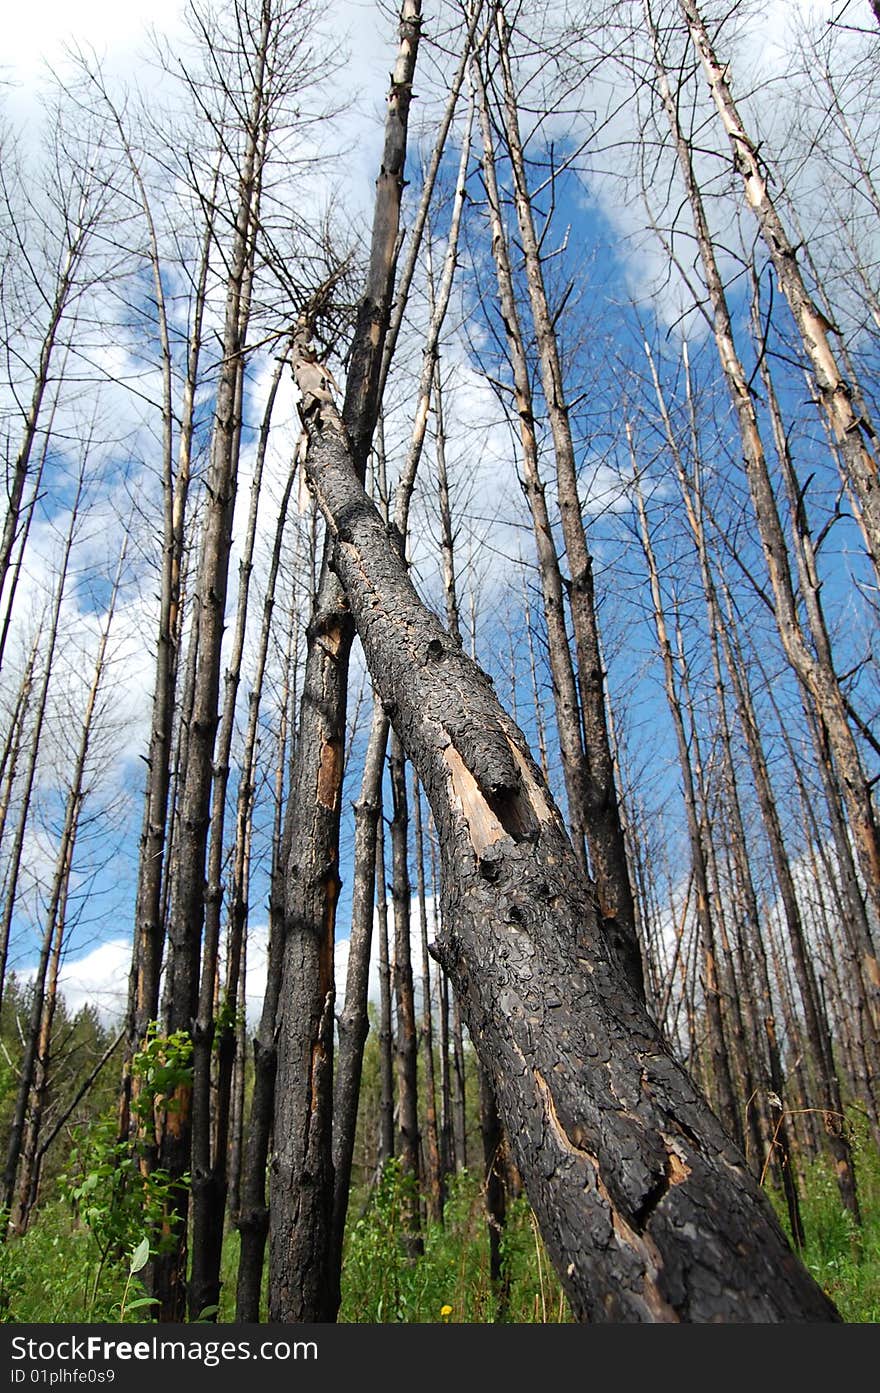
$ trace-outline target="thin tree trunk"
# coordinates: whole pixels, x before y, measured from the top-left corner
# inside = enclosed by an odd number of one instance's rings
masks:
[[[853,408],[851,388],[844,378],[829,339],[829,323],[814,304],[798,266],[797,253],[769,192],[766,164],[759,158],[757,147],[746,131],[729,86],[728,67],[717,58],[696,0],[679,0],[680,7],[706,76],[709,87],[733,153],[735,167],[742,177],[746,201],[754,214],[798,330],[803,349],[815,377],[821,403],[845,461],[859,505],[860,520],[869,557],[880,582],[880,481],[878,477],[878,439],[870,419]],[[871,874],[875,886],[880,880],[880,840],[871,850]]]
[[[235,1037],[234,1007],[237,1002],[243,920],[237,920],[227,956],[225,998],[227,1009],[218,1031],[214,1005],[214,982],[218,971],[223,892],[222,881],[225,819],[232,743],[243,653],[262,478],[271,421],[284,361],[281,356],[276,363],[262,420],[251,487],[249,512],[239,567],[239,587],[234,631],[226,670],[223,708],[213,754],[213,784],[204,908],[204,926],[198,1008],[193,1030],[192,1174],[192,1259],[188,1299],[190,1320],[198,1319],[201,1312],[219,1305],[220,1272],[227,1187],[227,1153],[232,1062]],[[237,824],[238,872],[243,875],[249,837],[246,814],[253,778],[247,769],[244,825]],[[291,473],[276,533],[275,554],[279,556],[292,478]],[[211,1077],[215,1052],[219,1064],[216,1095],[212,1100]],[[255,730],[244,758],[252,762]],[[264,621],[263,654],[269,644]],[[278,562],[273,554],[273,570],[277,577]]]
[[[644,985],[634,906],[607,725],[604,676],[598,631],[592,557],[587,545],[577,478],[577,466],[555,326],[545,287],[540,244],[536,232],[519,125],[517,103],[510,62],[509,31],[502,3],[495,10],[504,93],[504,128],[514,176],[514,200],[525,261],[528,295],[534,327],[543,394],[552,434],[557,474],[557,494],[565,549],[571,571],[570,605],[575,641],[581,717],[588,776],[584,783],[585,802],[584,823],[598,898],[610,941],[629,978],[643,994]]]
[[[485,1169],[485,1202],[488,1224],[491,1281],[497,1286],[501,1278],[501,1242],[506,1216],[506,1204],[501,1156],[503,1136],[491,1078],[482,1066],[478,1064],[480,1120]],[[448,631],[461,647],[462,641],[454,556],[454,540],[445,453],[445,434],[442,387],[438,368],[434,380],[434,395],[437,418],[437,454],[445,612]],[[461,1104],[459,1129],[463,1157],[466,1144],[464,1096],[464,1062],[460,1018],[456,1010],[456,1072],[461,1082]],[[484,151],[486,139],[486,104],[480,82]],[[487,185],[493,180],[487,171]],[[473,66],[480,81],[476,62]],[[583,853],[583,839],[581,835],[580,846]]]
[[[457,993],[453,989],[452,1006],[452,1120],[455,1167],[458,1172],[468,1168],[468,1147],[466,1105],[466,1081],[463,1024],[460,1004]]]
[[[57,369],[58,383],[48,418],[43,429],[44,439],[28,502],[23,508],[19,501],[18,507],[17,555],[13,564],[10,556],[7,566],[8,583],[3,585],[0,590],[5,606],[2,628],[0,632],[0,669],[2,669],[9,634],[15,610],[15,601],[37,503],[41,497],[43,477],[53,438],[53,429],[71,349],[68,342],[61,363]]]
[[[144,1042],[149,1023],[159,1017],[160,978],[164,953],[167,900],[171,878],[168,872],[170,833],[169,801],[172,784],[174,726],[183,613],[182,585],[187,513],[195,422],[195,405],[202,345],[202,333],[213,228],[209,221],[203,234],[182,398],[176,473],[173,464],[172,404],[169,397],[171,364],[160,264],[149,205],[145,198],[163,353],[163,509],[162,556],[156,661],[136,895],[132,961],[127,1012],[127,1039],[123,1062],[119,1135],[128,1136],[131,1129],[131,1059]],[[191,649],[193,662],[197,649],[194,642]]]
[[[19,1204],[11,1222],[19,1233],[25,1228],[33,1169],[48,1081],[49,1051],[57,990],[57,977],[64,937],[66,902],[83,804],[87,794],[85,775],[92,740],[95,710],[105,670],[107,645],[125,560],[124,545],[100,637],[92,681],[88,693],[75,757],[67,792],[63,822],[47,906],[41,949],[34,978],[27,1031],[7,1149],[3,1186],[3,1209],[13,1214],[18,1173],[21,1165]],[[47,659],[47,678],[57,631],[57,624],[79,504],[79,496],[73,509],[68,541],[58,586],[54,620]]]
[[[658,572],[644,500],[639,483],[631,428],[627,422],[627,431],[632,457],[634,488],[642,546],[648,570],[655,625],[663,666],[667,701],[675,732],[681,775],[693,875],[696,913],[700,932],[704,971],[703,990],[709,1028],[712,1063],[712,1080],[721,1119],[730,1137],[742,1146],[742,1129],[731,1077],[725,1025],[721,1005],[714,923],[712,916],[704,834],[705,830],[698,815],[691,751],[675,676],[672,646],[668,635]]]
[[[735,995],[744,1019],[744,1032],[750,1040],[753,1066],[757,1071],[757,1107],[766,1132],[770,1120],[766,1110],[766,1094],[769,1081],[762,1048],[763,1031],[759,1026],[752,989],[755,976],[748,966],[744,943],[751,963],[760,944],[761,929],[757,895],[751,870],[738,779],[735,766],[728,708],[728,694],[725,686],[720,648],[721,616],[710,561],[703,520],[699,465],[700,457],[697,424],[688,354],[685,346],[684,363],[694,464],[693,481],[688,478],[680,451],[676,448],[673,454],[680,489],[698,558],[706,606],[726,800],[733,865],[741,908],[737,934],[742,992]],[[759,1149],[757,1158],[760,1167],[764,1158]],[[755,1090],[750,1086],[746,1095],[751,1099]],[[665,419],[668,432],[670,428],[668,414]]]
[[[453,1123],[452,1088],[450,1060],[450,1021],[449,980],[443,965],[437,961],[437,991],[439,1002],[440,1121],[439,1139],[441,1172],[445,1189],[448,1177],[455,1173],[455,1149]],[[438,936],[440,923],[439,910],[440,889],[437,868],[437,856],[433,827],[429,836],[430,847],[433,925],[435,943]]]
[[[424,1065],[425,1133],[425,1162],[424,1169],[428,1216],[433,1221],[441,1221],[445,1196],[440,1157],[437,1119],[433,1013],[431,985],[431,958],[429,952],[424,850],[421,808],[421,793],[417,775],[413,771],[412,790],[413,818],[421,947],[422,1015],[420,1032]]]
[[[254,33],[253,79],[244,126],[244,145],[238,177],[238,195],[226,286],[221,362],[214,411],[210,463],[195,596],[199,624],[193,708],[189,724],[186,765],[181,795],[178,843],[168,925],[167,1030],[193,1032],[194,1047],[203,1027],[199,985],[200,953],[205,914],[205,880],[218,718],[221,660],[241,432],[244,367],[262,167],[268,135],[269,90],[267,69],[275,20],[271,6],[263,4],[258,31]],[[175,1188],[168,1209],[175,1242],[152,1263],[152,1290],[160,1302],[159,1320],[181,1320],[185,1309],[189,1191],[182,1185]],[[192,1087],[182,1083],[174,1092],[173,1111],[164,1124],[159,1150],[160,1165],[174,1181],[191,1169]],[[199,1156],[199,1180],[207,1158]],[[199,1136],[204,1139],[205,1127],[199,1118]],[[206,992],[214,990],[212,973]]]
[[[842,1202],[858,1222],[860,1217],[853,1159],[844,1126],[839,1084],[835,1072],[827,1021],[822,1010],[808,948],[791,868],[785,847],[779,815],[770,780],[745,670],[731,630],[732,618],[728,597],[728,625],[721,626],[722,649],[734,692],[740,724],[745,740],[762,819],[771,854],[804,1013],[808,1040],[823,1105],[836,1117],[836,1124],[827,1133],[827,1144],[835,1162],[836,1176]]]
[[[397,1149],[405,1188],[403,1200],[404,1241],[408,1255],[413,1258],[423,1251],[419,1211],[420,1147],[417,1089],[418,1034],[416,1021],[411,953],[411,928],[410,921],[411,889],[408,865],[408,803],[406,792],[404,755],[397,738],[392,736],[389,763],[392,801],[391,838],[392,870],[392,896],[394,916],[394,958],[392,974],[396,1012],[396,1061],[398,1128]]]
[[[384,820],[380,800],[378,813],[376,847],[375,890],[377,925],[379,938],[378,953],[378,966],[380,995],[379,1010],[378,1041],[380,1082],[380,1117],[378,1163],[379,1170],[394,1156],[394,1078],[391,973],[387,916],[387,894],[385,856]]]
[[[276,749],[266,972],[266,984],[259,1022],[253,1041],[254,1081],[242,1159],[239,1208],[236,1224],[241,1237],[236,1296],[236,1322],[257,1323],[260,1319],[264,1259],[269,1230],[269,1214],[266,1192],[267,1165],[272,1134],[277,1053],[275,1028],[280,995],[283,954],[283,873],[287,849],[282,831],[285,765],[293,763],[295,738],[292,717],[297,695],[295,666],[299,634],[296,594],[290,610]],[[240,880],[233,895],[234,912],[241,913],[239,894],[246,891],[245,880]]]
[[[146,1036],[146,1027],[159,1016],[159,983],[164,947],[163,887],[168,886],[166,873],[168,806],[171,784],[171,753],[182,621],[182,574],[195,423],[195,398],[202,352],[202,329],[213,228],[209,222],[203,235],[195,295],[194,316],[189,336],[177,452],[177,470],[173,463],[173,406],[170,399],[171,361],[159,256],[148,203],[145,199],[163,352],[163,536],[156,660],[145,793],[143,797],[143,823],[135,906],[135,934],[126,1067]]]
[[[2,758],[3,776],[3,789],[0,798],[0,845],[2,847],[14,792],[33,687],[36,661],[42,646],[42,635],[44,614],[39,616],[10,721]],[[3,998],[14,902],[7,899],[4,909],[0,934],[0,1003]],[[16,861],[13,857],[8,864],[10,877],[16,876]]]
[[[805,608],[810,635],[818,661],[830,673],[835,674],[834,659],[821,596],[822,585],[806,513],[806,502],[795,472],[781,410],[765,355],[760,356],[760,370],[769,408],[777,456],[789,503],[792,543],[795,555],[801,600]],[[855,875],[846,878],[851,894],[851,912],[843,919],[856,956],[856,981],[867,1017],[871,1020],[875,1039],[880,1039],[880,965]],[[849,840],[843,828],[840,813],[841,797],[832,775],[832,764],[826,753],[817,751],[829,805],[833,818],[842,867],[852,861]],[[756,335],[760,335],[760,313],[757,282],[753,275],[753,324]],[[814,715],[810,719],[811,724],[818,718]]]
[[[65,229],[61,241],[63,251],[49,307],[49,316],[43,336],[29,404],[24,417],[22,437],[13,467],[8,493],[6,514],[0,539],[0,595],[5,588],[20,522],[22,503],[46,392],[52,378],[52,362],[62,321],[74,292],[76,274],[81,264],[94,224],[87,215],[87,188],[84,184],[81,190],[78,210],[64,209]]]
[[[11,931],[26,835],[29,823],[32,796],[37,773],[43,727],[45,720],[62,604],[83,494],[85,462],[81,466],[61,559],[47,630],[41,637],[41,647],[44,657],[43,671],[35,702],[33,727],[30,736],[30,745],[20,797],[20,810],[8,858],[9,870],[0,929],[0,1000],[2,1000]],[[5,1207],[10,1210],[14,1173],[11,1181],[7,1173],[5,1189],[8,1196]],[[10,1141],[10,1153],[18,1147],[18,1141],[13,1148]]]
[[[332,1262],[333,1206],[332,1111],[335,914],[340,886],[338,852],[348,662],[354,629],[341,586],[329,566],[327,546],[310,630],[295,767],[290,794],[290,860],[285,872],[285,939],[281,1012],[278,1023],[278,1087],[276,1091],[270,1210],[270,1319],[283,1322],[335,1320],[338,1294]],[[377,188],[367,285],[357,316],[343,410],[359,478],[363,479],[380,403],[378,394],[383,348],[392,299],[410,103],[421,27],[421,0],[404,0],[400,20],[400,42],[388,100],[383,157]]]
[[[541,589],[557,729],[574,850],[587,869],[585,849],[588,768],[585,755],[577,683],[565,619],[564,586],[541,475],[529,366],[521,326],[497,179],[493,132],[485,86],[476,61],[473,66],[478,93],[483,155],[482,164],[499,301],[513,377],[515,402],[522,452],[523,486],[532,519]],[[441,487],[441,521],[443,495]]]

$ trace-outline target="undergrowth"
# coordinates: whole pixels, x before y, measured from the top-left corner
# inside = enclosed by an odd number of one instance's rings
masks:
[[[479,1176],[465,1172],[452,1181],[442,1221],[423,1225],[424,1253],[409,1259],[403,1242],[407,1183],[392,1163],[370,1191],[352,1195],[343,1269],[340,1320],[347,1323],[559,1323],[572,1319],[525,1198],[510,1203],[502,1243],[502,1282],[493,1284],[490,1277],[487,1229]],[[132,1283],[130,1242],[120,1252],[108,1252],[69,1201],[56,1198],[36,1212],[27,1234],[0,1245],[0,1321],[16,1323],[150,1321],[150,1307],[138,1304],[143,1292],[136,1277]],[[860,1232],[842,1207],[830,1164],[819,1158],[808,1167],[800,1191],[807,1244],[802,1258],[848,1323],[880,1323],[880,1158],[864,1127],[855,1126],[855,1162],[863,1220]],[[224,1247],[223,1280],[219,1321],[233,1321],[239,1235],[231,1232]],[[781,1197],[770,1192],[783,1224],[788,1224]]]

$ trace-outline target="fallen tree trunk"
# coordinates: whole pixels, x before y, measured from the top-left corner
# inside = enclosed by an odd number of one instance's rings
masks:
[[[419,599],[393,541],[356,476],[345,431],[335,407],[308,392],[314,372],[296,372],[304,395],[300,410],[309,435],[308,472],[335,544],[333,564],[346,593],[376,689],[429,798],[441,840],[443,929],[436,951],[452,979],[481,1061],[493,1077],[499,1109],[541,1231],[576,1318],[585,1321],[834,1321],[838,1313],[790,1249],[766,1197],[614,962],[601,932],[596,899],[576,860],[564,823],[521,732],[499,704],[489,680]]]

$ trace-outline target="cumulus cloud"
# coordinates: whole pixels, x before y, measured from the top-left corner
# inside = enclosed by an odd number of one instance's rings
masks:
[[[85,1006],[93,1006],[104,1024],[113,1024],[121,1018],[126,1004],[131,953],[131,942],[126,939],[112,939],[92,949],[81,957],[64,963],[59,974],[59,989],[70,1013],[74,1014]],[[32,969],[20,974],[25,981],[33,976]]]
[[[63,964],[59,976],[59,989],[72,1015],[86,1005],[93,1006],[105,1025],[115,1024],[121,1019],[126,1005],[131,957],[131,939],[114,938]],[[250,926],[248,936],[246,990],[246,1011],[249,1028],[255,1030],[261,1012],[267,979],[268,926],[263,923]],[[411,950],[416,998],[421,999],[422,977],[421,937],[418,902],[414,899],[411,905]],[[337,939],[335,947],[335,975],[338,1012],[344,999],[350,940],[346,937]],[[379,983],[377,937],[374,933],[368,985],[368,999],[376,1005],[379,1001]],[[429,944],[434,938],[434,910],[432,897],[428,896],[426,904]],[[393,906],[388,902],[390,949],[393,958]],[[19,974],[24,982],[33,978],[34,967],[28,967]]]

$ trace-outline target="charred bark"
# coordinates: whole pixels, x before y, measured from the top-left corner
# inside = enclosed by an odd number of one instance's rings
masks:
[[[437,948],[453,979],[481,1060],[491,1071],[499,1104],[533,1208],[576,1318],[597,1320],[835,1320],[835,1309],[792,1253],[765,1197],[682,1068],[675,1062],[605,945],[595,900],[575,859],[564,824],[517,728],[498,704],[489,681],[420,601],[378,514],[357,479],[343,425],[331,407],[306,399],[302,408],[310,431],[309,471],[335,544],[334,564],[345,588],[374,680],[425,789],[438,827],[443,861],[443,931]]]
[[[284,1005],[278,1021],[278,1066],[270,1195],[270,1318],[275,1321],[334,1320],[338,1304],[331,1260],[333,1220],[332,1102],[335,914],[339,888],[338,845],[348,663],[354,629],[341,585],[328,566],[329,552],[325,550],[315,610],[310,626],[295,768],[290,795],[282,995]],[[388,103],[382,164],[377,186],[367,284],[357,315],[343,411],[359,479],[363,479],[378,412],[382,352],[390,315],[412,86],[421,28],[421,0],[403,0],[400,23],[400,41]]]

